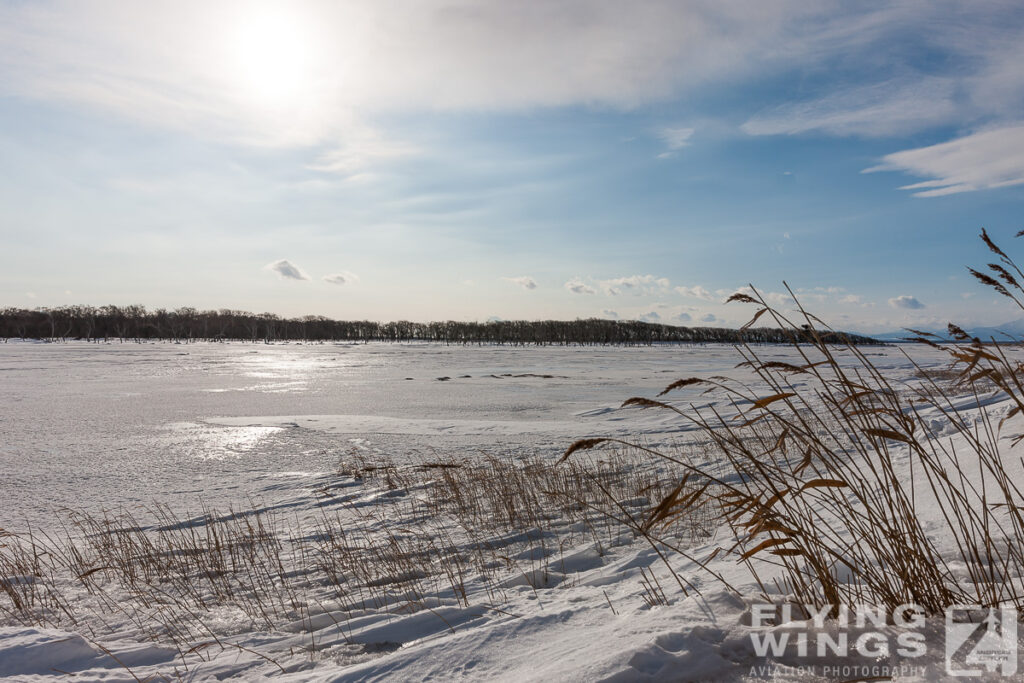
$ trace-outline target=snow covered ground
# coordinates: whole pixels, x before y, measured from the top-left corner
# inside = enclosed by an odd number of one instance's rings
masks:
[[[202,510],[248,510],[276,516],[297,541],[319,542],[317,525],[326,512],[367,534],[423,535],[438,527],[460,553],[480,545],[449,519],[423,519],[413,502],[427,494],[422,481],[406,486],[338,468],[340,462],[394,463],[400,468],[430,462],[533,457],[556,459],[577,437],[614,436],[660,448],[684,449],[693,436],[690,426],[670,412],[618,407],[629,396],[653,397],[673,379],[744,374],[735,350],[728,346],[616,348],[445,347],[440,345],[46,344],[0,344],[0,377],[4,390],[0,451],[0,529],[18,535],[30,529],[58,534],[64,507],[83,512],[124,511],[156,529],[152,506],[165,503],[175,515],[203,523]],[[721,530],[679,536],[688,554],[669,558],[687,588],[681,590],[651,545],[625,532],[592,533],[568,518],[513,538],[496,533],[484,540],[499,559],[487,577],[465,576],[462,593],[452,583],[419,577],[385,576],[346,600],[310,575],[268,628],[255,628],[243,609],[214,604],[201,616],[209,633],[182,640],[148,639],[139,616],[160,612],[107,609],[84,581],[65,581],[78,624],[66,620],[56,628],[19,624],[10,617],[0,630],[0,677],[37,682],[77,674],[80,680],[186,679],[375,680],[848,680],[889,677],[907,681],[946,678],[940,620],[922,624],[928,651],[910,659],[896,654],[899,626],[878,627],[893,645],[889,653],[872,652],[869,641],[857,657],[760,654],[754,635],[804,628],[813,643],[840,627],[796,622],[774,627],[756,623],[765,590],[734,557],[721,555],[700,566],[724,540]],[[898,383],[915,375],[898,348],[866,349],[873,363]],[[673,394],[675,405],[710,405],[729,415],[736,407],[691,388]],[[912,354],[924,367],[939,368],[946,358],[934,350],[914,347]],[[792,350],[766,346],[764,360],[794,361]],[[985,410],[1004,416],[1009,407],[997,396]],[[38,580],[30,576],[0,576],[12,585]],[[873,629],[852,626],[850,640]],[[736,590],[729,590],[705,569],[717,573]]]

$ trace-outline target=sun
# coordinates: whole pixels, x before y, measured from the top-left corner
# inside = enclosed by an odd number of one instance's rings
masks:
[[[232,28],[227,43],[228,58],[234,84],[243,95],[262,106],[277,108],[291,104],[310,88],[312,76],[312,48],[313,32],[300,16],[283,8],[262,8],[240,18]]]

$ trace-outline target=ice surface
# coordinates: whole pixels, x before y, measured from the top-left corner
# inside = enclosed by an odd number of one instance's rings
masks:
[[[52,528],[60,509],[138,508],[158,501],[197,515],[204,503],[220,510],[257,498],[261,507],[303,514],[320,511],[328,491],[334,504],[375,508],[416,492],[369,489],[336,474],[337,462],[351,453],[411,462],[437,457],[474,458],[481,454],[558,456],[575,438],[614,435],[660,446],[688,437],[689,426],[672,413],[619,407],[630,396],[654,397],[667,383],[683,377],[744,376],[735,350],[728,346],[582,347],[448,347],[439,345],[51,344],[0,344],[0,379],[4,402],[0,420],[0,529]],[[226,611],[209,617],[224,643],[196,642],[185,673],[176,649],[140,640],[131,623],[108,614],[109,628],[94,640],[86,632],[13,626],[0,629],[0,675],[20,680],[54,681],[69,670],[83,680],[127,680],[180,673],[193,681],[220,678],[304,680],[533,680],[626,681],[759,679],[749,637],[750,601],[730,594],[686,558],[674,558],[675,568],[699,589],[657,608],[643,601],[642,571],[670,580],[653,549],[639,542],[611,547],[582,542],[551,557],[525,559],[500,582],[508,601],[492,609],[487,595],[471,594],[468,608],[453,595],[440,593],[414,610],[395,605],[345,612],[343,628],[336,607],[319,604],[274,632],[252,631],[240,616]],[[868,355],[897,384],[915,373],[898,348],[868,350]],[[718,559],[713,567],[748,596],[760,592],[734,558]],[[710,405],[727,414],[737,408],[691,388],[671,395],[676,405]],[[914,357],[926,367],[939,367],[945,357],[929,349],[914,348]],[[764,360],[795,361],[791,350],[765,346]],[[984,398],[995,416],[1007,412],[998,395]],[[705,559],[715,545],[695,545],[691,556]],[[941,671],[941,651],[923,663]],[[946,428],[936,415],[934,431]]]
[[[0,345],[0,372],[4,405],[0,426],[0,466],[7,475],[0,481],[0,527],[46,524],[60,506],[130,507],[158,499],[195,506],[200,501],[225,502],[264,492],[266,479],[283,470],[328,472],[349,448],[386,452],[392,457],[456,453],[540,451],[554,455],[579,436],[638,434],[659,442],[670,438],[682,425],[664,416],[617,410],[623,400],[634,395],[653,396],[672,380],[689,374],[714,375],[730,370],[737,360],[730,346],[592,347],[452,347],[430,344],[299,345],[205,344],[8,344]]]

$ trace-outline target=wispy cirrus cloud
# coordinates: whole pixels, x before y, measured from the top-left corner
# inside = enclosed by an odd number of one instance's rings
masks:
[[[955,119],[960,112],[955,100],[957,85],[954,79],[943,77],[907,77],[845,89],[817,99],[784,104],[757,114],[741,125],[741,130],[751,135],[790,135],[813,132],[842,136],[884,137],[902,134],[945,123]]]
[[[341,138],[319,156],[320,157],[307,166],[312,170],[334,173],[345,176],[354,176],[373,164],[388,161],[395,161],[419,155],[423,150],[411,143],[387,138],[378,130],[361,125],[349,129]]]
[[[1024,29],[1019,8],[1010,3],[988,4],[982,9],[960,2],[938,4],[896,3],[865,8],[824,24],[790,49],[822,61],[819,73],[809,72],[805,96],[765,107],[740,126],[749,135],[817,134],[826,136],[897,137],[954,125],[966,134],[939,144],[890,153],[868,171],[900,171],[923,177],[924,181],[900,187],[919,197],[935,197],[1024,183],[1020,125],[1024,96]],[[942,53],[942,61],[923,68],[906,55]],[[900,65],[892,76],[892,63]]]
[[[770,135],[818,131],[832,135],[892,135],[944,123],[1019,116],[1024,88],[1022,34],[1014,4],[988,4],[983,11],[967,2],[832,6],[786,0],[770,3],[653,0],[629,4],[568,0],[546,3],[478,3],[461,0],[429,0],[399,9],[371,0],[337,3],[321,0],[295,3],[286,10],[190,0],[92,4],[55,0],[46,3],[0,3],[0,94],[81,105],[143,123],[243,145],[313,149],[313,168],[351,176],[368,165],[403,159],[423,150],[367,125],[377,113],[395,111],[521,111],[527,108],[596,105],[627,109],[650,102],[669,101],[708,83],[739,82],[796,68],[808,71],[808,99],[771,105],[742,125],[749,134]],[[891,63],[912,64],[903,53],[939,48],[949,57],[926,74],[907,67],[894,79]],[[671,155],[689,144],[694,128],[674,123],[656,131]],[[851,62],[857,70],[834,68],[839,77],[817,78],[823,70]],[[159,42],[149,38],[152,25],[164,27]],[[270,39],[275,61],[266,61],[266,43]]]
[[[866,173],[882,171],[899,171],[932,179],[903,186],[899,189],[911,191],[918,197],[935,197],[965,192],[1024,184],[1024,123],[979,132],[939,144],[889,154],[882,158],[882,163],[862,171]]]
[[[1021,52],[1014,4],[990,4],[982,10],[966,2],[834,6],[786,0],[755,5],[735,0],[654,0],[630,4],[568,0],[544,3],[480,3],[463,0],[430,0],[399,8],[370,0],[339,3],[311,0],[279,12],[269,5],[213,4],[192,0],[150,0],[143,8],[127,2],[87,5],[70,0],[0,4],[0,77],[7,90],[37,98],[81,102],[164,125],[193,127],[214,122],[218,135],[256,133],[268,140],[300,145],[333,140],[365,111],[518,109],[596,104],[624,108],[671,99],[696,86],[796,67],[810,72],[857,58],[866,65],[859,72],[824,81],[817,96],[791,110],[769,111],[752,119],[751,127],[781,132],[795,129],[785,118],[799,119],[796,128],[842,130],[871,125],[868,114],[905,122],[917,102],[968,107],[991,101],[1013,112],[1013,92],[1024,82],[1018,70]],[[940,46],[953,57],[948,73],[935,76],[909,71],[893,80],[891,65],[909,46],[921,50]],[[253,93],[255,66],[275,68],[277,98]],[[662,136],[671,150],[684,146],[693,130],[685,125],[670,125]],[[260,62],[261,37],[273,38],[276,62]],[[143,29],[156,24],[166,28],[157,42]],[[927,125],[937,115],[920,109]],[[978,41],[977,31],[984,30],[988,40]]]
[[[804,26],[814,28],[780,49],[790,57],[816,60],[818,66],[805,69],[799,99],[767,107],[747,120],[740,128],[751,135],[786,135],[815,132],[829,135],[879,137],[902,135],[952,123],[962,126],[975,121],[1005,121],[1018,117],[1024,93],[1024,76],[1018,67],[1024,57],[1024,35],[1019,8],[1010,3],[993,3],[983,7],[955,1],[941,4],[906,2],[859,7],[852,12],[836,13],[831,21],[811,17]],[[908,55],[942,53],[943,61],[923,67]]]
[[[690,144],[690,140],[695,131],[693,127],[671,126],[661,128],[657,132],[658,137],[665,145],[668,150],[658,155],[659,158],[670,158],[676,155],[678,151]]]
[[[200,130],[239,142],[300,146],[335,140],[361,112],[416,108],[433,110],[553,107],[592,103],[628,108],[644,102],[669,98],[688,86],[749,68],[751,55],[768,50],[808,12],[802,3],[786,0],[764,10],[732,2],[675,3],[662,0],[629,5],[571,0],[547,3],[485,3],[431,0],[397,8],[371,0],[336,3],[322,0],[294,3],[285,11],[271,5],[210,4],[194,0],[153,0],[142,7],[127,2],[87,6],[68,0],[43,3],[0,3],[0,79],[5,91],[42,99],[78,102],[162,126]],[[154,25],[164,28],[157,42],[146,29]],[[265,50],[273,49],[274,61],[265,61]],[[267,70],[276,82],[266,92],[268,79]]]
[[[310,277],[300,268],[296,265],[285,259],[280,260],[267,264],[264,268],[278,274],[283,279],[299,280],[302,281],[310,280]]]
[[[669,150],[677,150],[689,145],[689,141],[695,130],[690,127],[664,127],[658,131],[658,137],[663,140],[666,146]]]

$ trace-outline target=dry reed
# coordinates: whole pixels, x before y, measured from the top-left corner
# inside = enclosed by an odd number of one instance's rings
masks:
[[[763,316],[788,332],[797,363],[764,360],[749,344],[737,348],[742,357],[740,365],[753,370],[759,387],[723,378],[687,378],[668,385],[662,396],[682,387],[704,387],[732,405],[737,417],[727,418],[713,408],[681,407],[659,399],[635,398],[624,403],[646,409],[671,410],[703,432],[717,454],[718,466],[693,467],[670,453],[650,452],[659,459],[669,460],[686,470],[679,487],[649,512],[644,524],[650,529],[688,514],[696,505],[719,510],[720,518],[732,530],[732,540],[714,552],[733,553],[739,562],[746,563],[766,593],[780,591],[798,603],[832,608],[867,603],[891,608],[914,602],[931,614],[939,614],[950,604],[1009,605],[1024,609],[1024,503],[1018,482],[1017,461],[1009,459],[1002,428],[1017,413],[1024,412],[1024,365],[1013,359],[1011,347],[969,337],[961,328],[950,324],[952,344],[918,333],[914,339],[949,354],[950,366],[943,374],[914,365],[920,381],[909,386],[896,385],[856,345],[826,343],[820,330],[828,327],[796,302],[798,317],[793,321],[766,301],[754,288],[729,299],[757,306],[752,323]],[[982,238],[1001,263],[989,264],[991,275],[970,270],[979,281],[1024,307],[1024,274],[983,230]],[[999,422],[984,409],[993,390],[1012,407]],[[562,460],[612,440],[585,439],[572,444]],[[939,528],[926,528],[921,512],[939,510]],[[763,578],[774,565],[774,591],[769,591]],[[697,478],[711,485],[687,490],[688,478]],[[947,427],[956,437],[957,447],[936,425]]]

